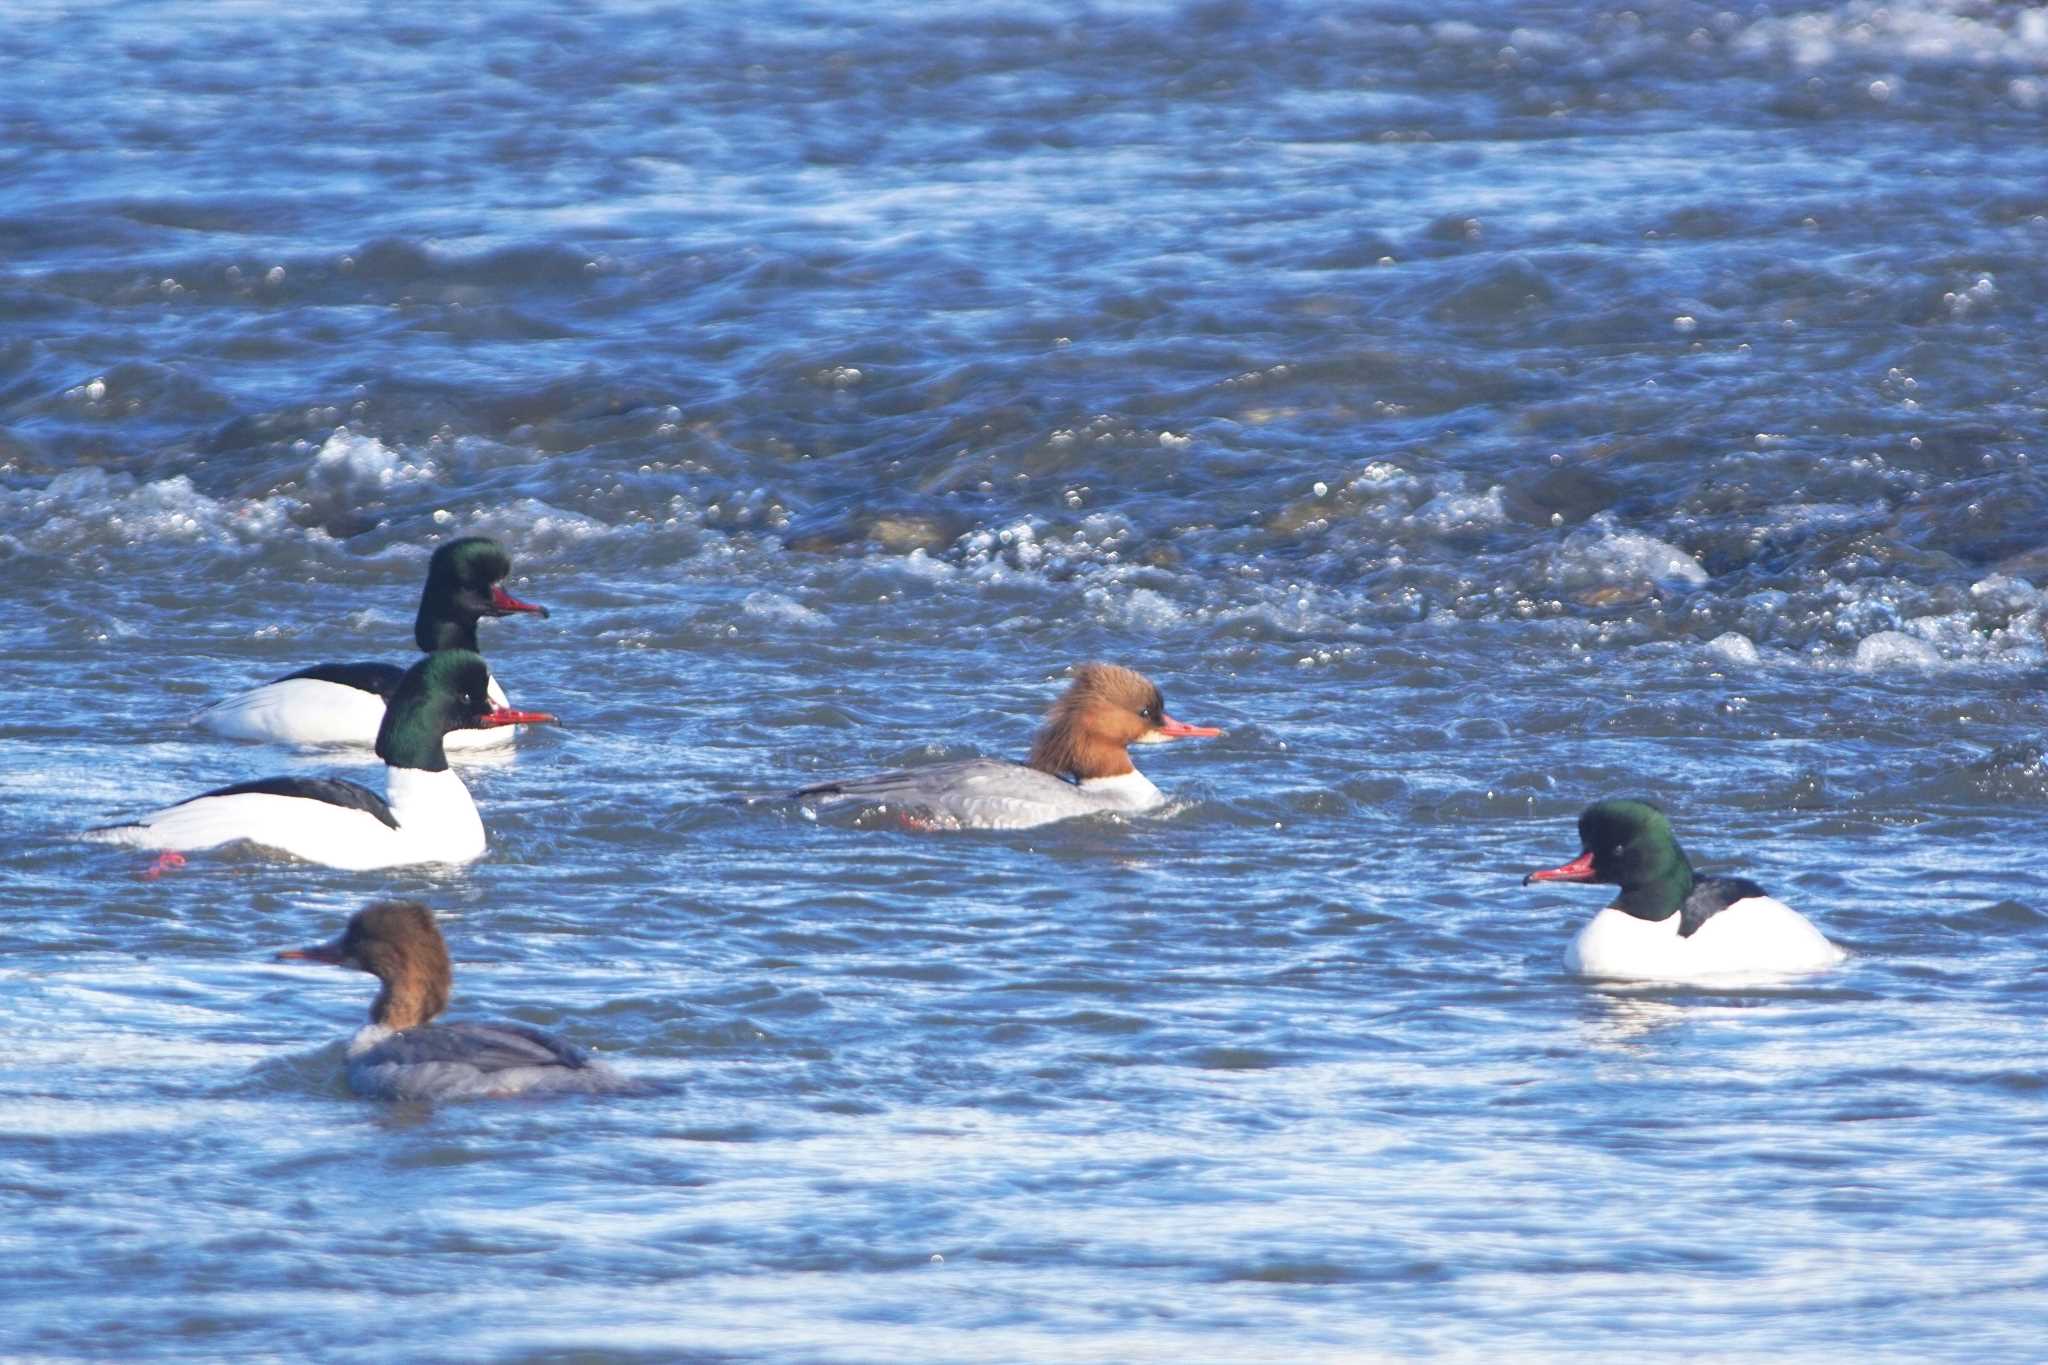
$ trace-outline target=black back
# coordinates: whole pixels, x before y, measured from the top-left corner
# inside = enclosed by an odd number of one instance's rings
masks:
[[[369,662],[342,664],[331,663],[315,665],[287,675],[278,681],[294,679],[308,679],[333,683],[375,694],[388,702],[404,675],[404,670],[394,665]]]
[[[1714,877],[1699,880],[1682,904],[1679,934],[1681,938],[1689,937],[1714,915],[1733,904],[1752,897],[1765,897],[1768,893],[1758,884],[1742,877]]]
[[[206,792],[178,804],[214,797],[248,794],[264,794],[320,801],[328,804],[367,812],[395,831],[400,826],[385,799],[362,786],[344,779],[318,778],[273,777],[236,784]]]

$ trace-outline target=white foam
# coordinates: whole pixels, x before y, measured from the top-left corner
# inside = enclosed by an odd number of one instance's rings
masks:
[[[1118,585],[1088,588],[1083,597],[1104,622],[1141,630],[1162,631],[1183,623],[1189,615],[1184,609],[1160,592],[1144,587],[1132,588]]]
[[[1745,57],[1778,56],[1810,69],[1843,60],[1861,63],[1881,60],[2002,67],[2048,67],[2048,11],[2026,5],[1987,5],[1978,0],[1926,0],[1922,3],[1901,3],[1896,0],[1854,0],[1833,9],[1762,18],[1736,35],[1732,46]],[[1896,79],[1887,80],[1887,96],[1898,86]]]
[[[1760,656],[1756,646],[1748,637],[1738,632],[1729,631],[1722,634],[1709,641],[1705,647],[1707,653],[1724,666],[1743,668],[1754,668],[1760,663]]]
[[[951,564],[930,555],[924,547],[916,547],[908,555],[892,556],[889,562],[899,573],[928,582],[953,577],[957,572]]]
[[[1551,579],[1563,586],[1640,582],[1644,580],[1666,584],[1698,585],[1708,581],[1709,575],[1694,557],[1678,547],[1643,533],[1619,529],[1605,512],[1566,538],[1551,560]]]
[[[310,474],[317,480],[388,487],[400,483],[421,481],[431,476],[432,466],[424,462],[412,463],[374,437],[355,434],[345,425],[336,428],[316,452]]]
[[[535,555],[609,535],[615,529],[594,517],[557,508],[536,498],[527,497],[514,500],[500,507],[480,512],[473,517],[470,530],[476,533],[490,534],[519,547],[522,555]]]
[[[2041,594],[2031,583],[2025,580],[2001,574],[1993,574],[1973,584],[1969,590],[1972,597],[1982,609],[2012,614],[2025,611],[2040,604]]]
[[[1851,665],[1859,672],[1882,672],[1908,670],[1927,670],[1940,666],[1941,656],[1931,645],[1902,631],[1881,631],[1861,639]]]
[[[289,515],[300,504],[284,496],[256,499],[216,499],[198,490],[185,474],[144,484],[127,474],[111,474],[96,466],[60,473],[40,490],[22,490],[0,497],[5,522],[15,529],[0,539],[40,552],[69,555],[82,544],[260,542],[296,532]]]
[[[1410,520],[1418,526],[1441,532],[1504,525],[1507,516],[1501,485],[1495,485],[1482,494],[1446,492],[1431,498],[1412,513]]]
[[[743,603],[743,611],[748,616],[788,625],[813,628],[827,624],[830,618],[824,613],[805,606],[788,596],[771,591],[762,590],[749,593]]]

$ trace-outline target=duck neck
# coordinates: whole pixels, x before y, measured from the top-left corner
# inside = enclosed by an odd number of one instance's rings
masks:
[[[446,727],[436,709],[422,699],[409,696],[402,687],[401,692],[388,703],[376,744],[376,753],[394,770],[409,769],[427,772],[445,772],[448,768],[444,745]]]
[[[429,972],[413,970],[380,979],[382,988],[371,1006],[369,1018],[373,1024],[399,1032],[425,1024],[445,1008],[449,993],[449,981],[444,977],[438,979]]]
[[[416,618],[415,627],[415,642],[421,650],[428,653],[444,649],[460,649],[478,652],[477,616],[436,595],[423,596]]]
[[[1136,774],[1136,770],[1124,745],[1105,739],[1074,726],[1055,723],[1044,728],[1036,738],[1027,766],[1077,784]]]
[[[1695,886],[1695,874],[1681,848],[1674,842],[1671,846],[1670,856],[1646,876],[1639,876],[1623,886],[1612,906],[1634,917],[1648,921],[1661,921],[1677,913]]]

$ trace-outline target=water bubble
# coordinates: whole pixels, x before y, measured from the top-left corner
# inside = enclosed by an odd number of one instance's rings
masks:
[[[943,1254],[933,1253],[930,1258],[929,1263],[935,1265],[944,1264]]]
[[[1682,333],[1689,333],[1695,330],[1698,324],[1695,318],[1689,315],[1679,315],[1673,318],[1673,326]]]
[[[275,285],[282,284],[286,274],[284,266],[276,265],[266,272],[265,279],[268,284]]]

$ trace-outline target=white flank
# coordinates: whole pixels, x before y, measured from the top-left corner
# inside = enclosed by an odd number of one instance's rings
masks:
[[[286,678],[231,695],[194,715],[192,724],[227,738],[299,745],[340,745],[373,747],[386,710],[384,698],[358,688],[312,678]],[[444,737],[444,751],[452,753],[502,749],[515,744],[517,726],[453,730]],[[487,693],[494,707],[510,706],[507,698],[493,676]]]
[[[87,832],[85,838],[151,849],[189,852],[244,841],[319,864],[352,870],[424,863],[463,863],[482,855],[487,844],[480,817],[467,789],[452,770],[430,773],[412,769],[387,768],[389,805],[400,826],[395,830],[367,811],[305,797],[252,793],[202,797],[144,815],[130,823]]]

